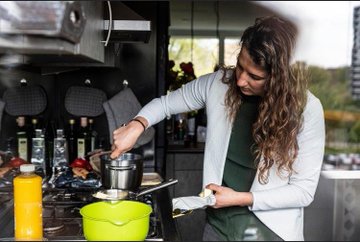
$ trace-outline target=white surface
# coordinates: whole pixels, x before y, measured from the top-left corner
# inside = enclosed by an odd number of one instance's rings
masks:
[[[180,209],[180,211],[185,211],[197,209],[203,209],[209,206],[215,205],[216,201],[215,195],[211,194],[209,196],[205,197],[194,196],[180,197],[172,199],[173,212],[176,209]]]
[[[360,170],[333,170],[331,171],[321,171],[321,175],[325,178],[330,179],[360,179]]]

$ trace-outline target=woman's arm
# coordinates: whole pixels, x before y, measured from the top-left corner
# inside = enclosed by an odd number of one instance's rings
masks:
[[[233,206],[252,206],[253,202],[253,197],[251,192],[237,192],[230,188],[222,186],[217,185],[212,183],[207,185],[206,188],[211,190],[213,191],[215,195],[216,201],[215,205],[211,207],[218,208]]]
[[[174,114],[196,110],[203,108],[206,102],[207,94],[212,83],[217,74],[211,74],[205,75],[188,83],[179,89],[159,98],[155,98],[149,103],[143,107],[137,115],[136,118],[143,123],[146,128],[155,124],[161,121],[166,117],[169,117]],[[113,132],[113,151],[110,158],[114,158],[131,149],[144,130],[143,125],[136,121],[131,121],[126,126],[120,127]]]
[[[179,89],[159,98],[153,100],[142,108],[138,114],[138,116],[141,116],[148,120],[149,126],[151,126],[161,121],[166,117],[169,117],[174,114],[192,111],[193,110],[197,110],[205,107],[206,100],[210,89],[211,85],[216,78],[219,78],[220,72],[208,74],[201,77],[191,82],[184,85]]]
[[[304,126],[302,132],[298,135],[299,149],[299,153],[294,165],[295,172],[290,177],[287,184],[283,186],[267,189],[265,184],[261,189],[250,192],[237,192],[230,188],[225,187],[213,184],[209,184],[206,188],[213,190],[215,193],[216,201],[215,208],[234,206],[248,206],[252,210],[266,210],[286,208],[303,207],[308,206],[313,200],[316,189],[318,184],[323,158],[325,142],[325,129],[322,105],[317,99],[314,99],[304,114]],[[269,178],[270,182],[274,179],[272,176],[277,176],[276,172],[271,174]]]
[[[299,151],[298,156],[293,166],[294,170],[286,185],[280,187],[255,191],[252,192],[253,198],[253,205],[249,209],[256,210],[264,210],[284,208],[306,207],[313,201],[315,192],[317,187],[321,170],[323,159],[325,143],[325,127],[323,109],[319,100],[313,97],[304,112],[304,123],[303,130],[299,133],[298,138]],[[278,175],[273,172],[273,176]]]

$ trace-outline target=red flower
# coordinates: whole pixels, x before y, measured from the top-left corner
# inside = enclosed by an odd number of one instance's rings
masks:
[[[180,65],[181,70],[185,72],[183,73],[190,75],[194,75],[194,73],[193,64],[190,62],[186,63],[182,62]]]

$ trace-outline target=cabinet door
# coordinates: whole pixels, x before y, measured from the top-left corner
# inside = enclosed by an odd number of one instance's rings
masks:
[[[169,188],[170,193],[171,197],[188,196],[194,196],[198,195],[201,191],[202,183],[203,159],[203,153],[168,153],[166,156],[166,179],[175,178],[179,180],[178,184]]]
[[[200,193],[202,188],[203,166],[203,154],[199,153],[171,153],[167,154],[166,169],[166,174],[167,178],[176,178],[179,182],[174,186],[169,189],[172,198],[186,196],[196,196]],[[206,217],[205,210],[194,210],[192,213],[175,219],[176,224],[182,241],[201,241]]]

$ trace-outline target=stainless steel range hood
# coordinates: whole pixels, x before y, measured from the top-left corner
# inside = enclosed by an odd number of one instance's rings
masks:
[[[123,3],[114,1],[116,2],[111,2],[111,10],[112,19],[111,23],[110,42],[136,42],[138,41],[147,43],[149,40],[151,32],[151,22],[145,19]],[[109,14],[108,16],[104,15],[107,20],[104,20],[104,38],[108,33],[110,23]]]
[[[83,7],[80,2],[68,1],[56,1],[52,2],[46,1],[4,1],[0,3],[0,33],[5,34],[18,35],[18,34],[47,36],[50,37],[61,38],[76,44],[79,42],[86,23],[86,18]]]
[[[60,65],[81,65],[82,63],[97,64],[104,64],[109,57],[105,57],[105,53],[112,52],[107,50],[112,47],[104,46],[104,42],[108,39],[108,42],[148,42],[151,34],[151,23],[121,2],[115,1],[109,2],[111,6],[111,15],[107,7],[109,1],[8,1],[6,2],[0,2],[0,66],[6,63],[16,64],[17,61],[21,60],[20,64],[50,65],[55,64]],[[110,38],[107,38],[109,31],[110,16],[112,17],[111,26]],[[13,54],[21,58],[12,58]]]
[[[112,26],[110,34],[110,42],[143,42],[147,43],[149,40],[151,32],[151,26],[150,21],[144,20],[112,20]],[[110,21],[108,20],[104,20],[104,29],[106,34],[109,29],[109,25]]]

